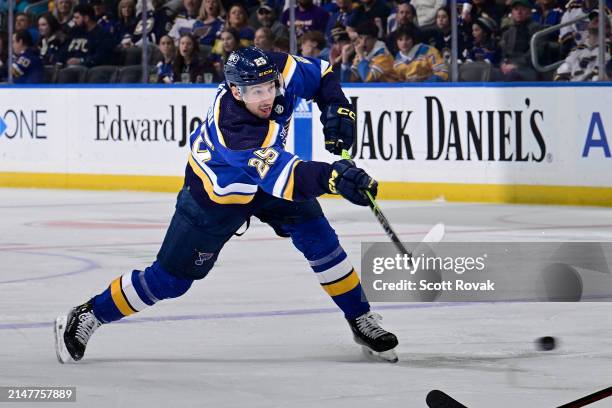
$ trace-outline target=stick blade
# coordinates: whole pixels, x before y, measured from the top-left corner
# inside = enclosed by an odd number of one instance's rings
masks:
[[[442,223],[437,223],[437,224],[433,226],[425,236],[422,241],[422,242],[427,243],[436,243],[440,242],[444,238],[445,232],[445,225]]]
[[[433,390],[428,393],[426,398],[426,402],[429,408],[468,408],[463,405],[442,391],[438,390]]]

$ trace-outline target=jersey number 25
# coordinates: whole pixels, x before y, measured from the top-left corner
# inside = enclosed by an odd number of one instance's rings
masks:
[[[263,179],[267,174],[270,168],[275,162],[279,155],[277,151],[272,148],[266,148],[254,151],[255,158],[248,159],[248,166],[255,167],[261,179]]]

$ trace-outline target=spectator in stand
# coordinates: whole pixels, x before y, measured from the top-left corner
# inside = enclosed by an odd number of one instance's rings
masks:
[[[295,10],[296,34],[298,38],[307,31],[318,31],[325,32],[329,15],[324,9],[314,4],[312,0],[297,0],[298,7]],[[289,8],[282,13],[281,22],[289,28]]]
[[[436,22],[436,13],[439,8],[446,5],[446,0],[412,0],[411,3],[416,10],[417,19],[419,27],[424,28],[429,27],[433,28]]]
[[[197,40],[192,34],[183,34],[179,40],[178,53],[173,65],[173,72],[174,82],[189,83],[218,82],[219,79],[215,68],[213,65],[213,61],[209,59],[201,60],[199,54],[199,45]]]
[[[536,0],[536,9],[532,16],[533,20],[542,25],[548,26],[552,26],[560,24],[563,15],[563,11],[559,8],[555,7],[557,6],[556,0]]]
[[[437,28],[439,43],[435,46],[441,53],[446,63],[450,65],[452,49],[451,15],[450,10],[447,5],[438,9],[436,16],[436,30]],[[458,52],[464,49],[464,36],[458,29]]]
[[[288,38],[284,37],[277,37],[274,43],[274,51],[276,52],[280,52],[289,53],[290,51],[290,43]]]
[[[471,31],[472,23],[479,17],[484,14],[494,19],[497,24],[501,27],[501,21],[505,14],[506,6],[501,2],[497,2],[494,0],[470,0],[464,4],[461,15],[461,27],[465,30],[469,38]]]
[[[351,65],[347,58],[348,53],[343,53],[341,72],[341,78],[343,82],[395,82],[395,74],[393,70],[393,57],[387,49],[383,41],[377,40],[378,28],[371,22],[365,22],[356,27],[357,38],[354,46],[351,44],[342,49],[350,52],[350,47],[354,48],[355,56]]]
[[[53,13],[62,28],[62,30],[65,34],[69,34],[75,25],[73,18],[73,12],[74,4],[73,0],[57,0],[55,9]]]
[[[439,82],[448,80],[448,66],[437,49],[429,45],[420,42],[419,37],[418,30],[415,25],[410,24],[400,26],[397,30],[396,38],[398,51],[394,59],[393,68],[397,80],[401,82]]]
[[[328,20],[325,32],[326,37],[328,42],[332,43],[332,35],[331,31],[338,23],[345,27],[346,27],[350,19],[353,7],[352,0],[335,0],[335,3],[338,9],[338,10],[332,13]]]
[[[142,1],[136,4],[137,15],[136,16],[136,23],[131,40],[135,46],[140,46],[142,43],[143,32],[145,33],[149,44],[158,44],[160,40],[163,36],[168,34],[173,27],[173,24],[168,15],[164,6],[163,0],[153,0],[152,7],[147,7],[146,25],[146,29],[143,31],[142,18],[142,11],[137,12],[142,9]],[[189,32],[189,28],[185,28],[184,32]]]
[[[44,67],[42,61],[39,56],[38,50],[33,47],[33,40],[28,30],[16,30],[13,36],[13,40],[12,44],[15,57],[12,67],[13,82],[19,84],[27,84],[40,83],[44,82]]]
[[[319,31],[310,31],[303,34],[301,38],[301,55],[305,57],[320,58],[318,59],[329,60],[329,49],[326,48],[326,42],[325,37],[323,33]]]
[[[212,47],[219,36],[224,25],[224,20],[225,10],[220,0],[203,0],[201,7],[200,6],[199,21],[194,26],[194,33],[199,40],[200,44]]]
[[[585,17],[585,18],[571,25],[563,27],[560,30],[561,53],[564,57],[568,55],[572,49],[585,43],[588,37],[589,22],[586,17],[599,6],[597,0],[570,0],[566,6],[566,10],[562,17],[561,24],[580,17]]]
[[[136,22],[135,0],[121,0],[118,5],[118,18],[115,24],[114,33],[114,42],[116,46],[118,44],[122,47],[128,48],[134,45],[131,40],[137,21]]]
[[[229,9],[227,21],[227,26],[233,28],[238,32],[240,40],[240,44],[243,48],[249,46],[253,44],[254,36],[254,31],[248,24],[248,16],[246,8],[240,4],[235,4]]]
[[[60,52],[64,39],[64,35],[61,31],[61,26],[55,17],[50,13],[45,13],[38,18],[39,42],[38,47],[40,51],[40,56],[44,65],[54,65],[59,62]]]
[[[234,28],[226,27],[222,31],[220,37],[215,46],[212,57],[217,74],[218,77],[224,77],[224,72],[223,67],[228,58],[231,53],[241,47],[240,44],[240,40],[238,32]]]
[[[14,30],[17,31],[22,30],[26,30],[30,33],[32,40],[33,38],[34,43],[38,42],[39,36],[37,29],[32,26],[29,15],[25,13],[18,13],[15,15]]]
[[[273,51],[274,45],[274,37],[271,29],[267,27],[260,27],[255,31],[254,45],[259,48],[267,52]]]
[[[288,30],[286,26],[276,19],[276,14],[273,8],[268,5],[264,4],[258,8],[256,13],[257,25],[259,27],[265,27],[270,28],[273,34],[274,38],[288,38],[289,34]]]
[[[533,81],[537,79],[537,75],[531,63],[530,48],[530,40],[533,35],[541,29],[541,25],[531,20],[531,5],[528,0],[513,0],[511,13],[512,25],[503,32],[500,44],[502,52],[503,61],[500,67],[504,81]]]
[[[389,15],[387,22],[387,33],[391,33],[397,29],[399,25],[411,23],[417,26],[419,25],[418,22],[415,7],[405,0],[401,0],[396,7],[396,11]]]
[[[384,38],[386,34],[384,31],[390,11],[383,0],[360,0],[360,4],[355,8],[354,8],[347,25],[347,32],[349,33],[349,37],[353,38],[356,33],[356,28],[366,22],[374,25],[377,29],[377,38]]]
[[[83,65],[89,67],[100,65],[108,63],[112,54],[113,46],[112,39],[95,22],[93,8],[88,5],[79,5],[74,8],[74,16],[75,26],[66,42],[61,54],[60,60],[67,65]]]
[[[8,60],[8,34],[4,31],[0,31],[0,83],[6,82],[8,77],[8,72],[7,68]]]
[[[341,68],[342,62],[342,51],[343,47],[351,45],[351,41],[345,28],[341,23],[337,23],[331,31],[332,39],[329,55],[329,61],[333,68],[333,73],[340,79]]]
[[[468,62],[485,62],[497,66],[501,57],[501,53],[495,37],[498,31],[498,27],[495,21],[486,15],[483,15],[476,20],[473,25],[472,34],[473,40],[472,45],[469,49],[465,49],[463,53],[464,60]]]
[[[410,24],[417,26],[417,21],[415,8],[407,2],[403,1],[397,5],[397,10],[394,17],[389,16],[387,27],[389,29],[386,43],[388,48],[392,55],[398,52],[395,32],[397,28],[403,25]]]
[[[199,9],[201,4],[201,0],[183,0],[183,9],[176,17],[168,35],[177,42],[182,35],[186,34],[193,33],[193,26],[197,23],[198,19]]]
[[[591,19],[591,23],[589,26],[587,40],[582,44],[576,47],[566,58],[563,64],[557,69],[554,81],[569,81],[576,82],[597,81],[600,79],[599,70],[599,48],[598,35],[599,31],[598,22],[598,16]],[[605,53],[606,69],[610,64],[610,20],[605,18],[606,46],[607,49]],[[610,77],[604,74],[604,79],[609,79]]]
[[[106,3],[102,0],[90,0],[89,4],[93,7],[95,15],[95,20],[100,27],[103,28],[104,32],[114,37],[114,30],[116,23],[112,18],[107,12],[106,7]]]
[[[174,82],[174,63],[176,55],[176,50],[173,39],[167,35],[164,35],[160,40],[159,48],[162,55],[162,60],[157,65],[157,73],[158,83],[162,83],[169,84]]]

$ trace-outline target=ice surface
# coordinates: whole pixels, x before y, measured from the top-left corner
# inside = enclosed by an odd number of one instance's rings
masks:
[[[399,364],[367,363],[352,340],[341,314],[322,290],[307,264],[287,240],[276,238],[270,228],[255,221],[246,235],[232,240],[223,251],[215,269],[183,297],[163,302],[119,324],[104,326],[93,337],[84,360],[78,365],[58,365],[54,352],[51,322],[55,316],[104,289],[115,276],[148,266],[154,258],[174,208],[174,194],[0,189],[0,260],[0,385],[77,386],[77,403],[51,405],[57,407],[425,407],[426,392],[438,387],[470,407],[554,407],[609,386],[612,381],[612,307],[609,303],[425,304],[375,304],[383,315],[385,327],[399,335]],[[612,211],[605,208],[466,204],[385,201],[381,205],[398,232],[405,240],[418,240],[438,221],[446,223],[446,240],[454,241],[612,241]],[[370,211],[339,200],[322,200],[324,209],[355,265],[358,265],[361,241],[387,240]],[[550,352],[537,352],[532,341],[543,335],[557,336],[561,346]],[[612,397],[591,406],[612,407]]]

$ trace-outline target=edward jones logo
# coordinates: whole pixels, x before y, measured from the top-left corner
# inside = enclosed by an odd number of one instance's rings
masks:
[[[46,130],[47,125],[46,120],[47,110],[18,110],[10,109],[5,111],[0,111],[0,137],[11,139],[47,139]]]

